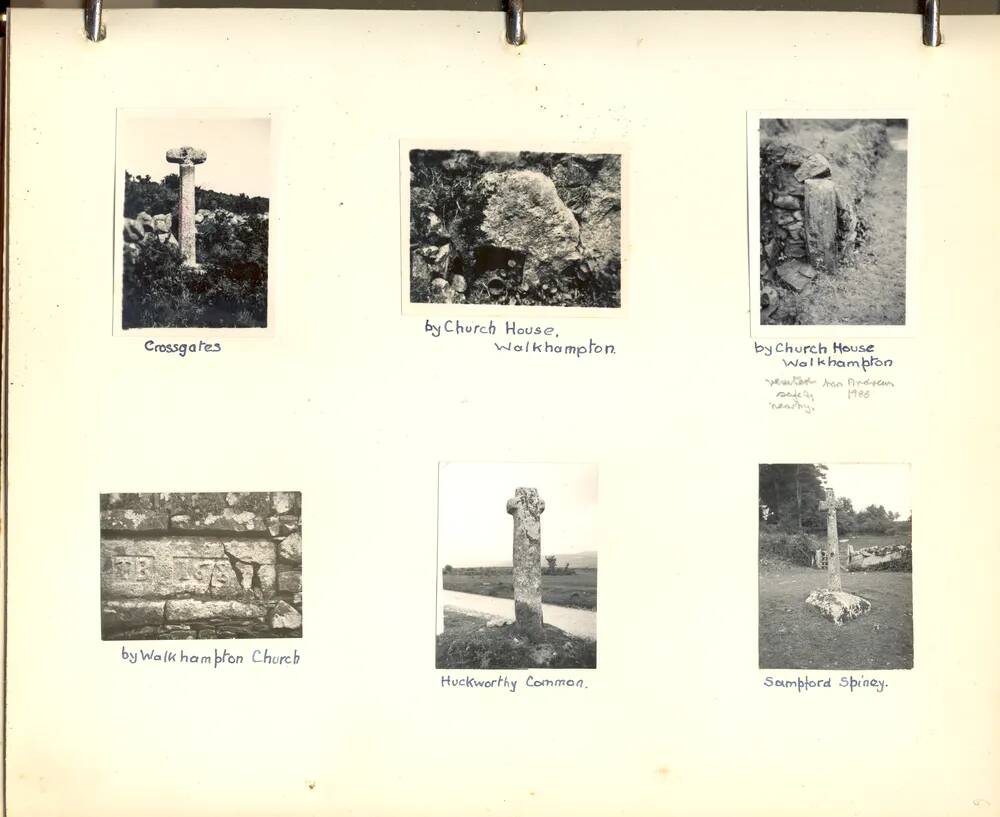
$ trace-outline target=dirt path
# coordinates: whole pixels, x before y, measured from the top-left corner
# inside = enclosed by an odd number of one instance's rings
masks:
[[[445,607],[450,607],[467,612],[514,621],[514,600],[446,590],[440,591],[440,593],[440,603]],[[596,612],[592,611],[547,604],[542,604],[543,623],[557,627],[572,635],[596,641]]]
[[[861,325],[899,325],[905,323],[906,201],[907,148],[905,127],[889,127],[891,150],[881,161],[874,177],[858,206],[858,218],[867,230],[853,267],[843,267],[838,274],[819,276],[802,301],[800,311],[810,324]]]

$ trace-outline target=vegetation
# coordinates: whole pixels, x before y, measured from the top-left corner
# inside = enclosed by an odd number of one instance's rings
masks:
[[[444,612],[444,632],[437,637],[436,652],[436,668],[509,669],[540,667],[555,668],[596,668],[596,642],[571,635],[551,625],[543,625],[545,638],[542,642],[533,643],[524,638],[517,638],[511,625],[495,627],[488,626],[488,619],[446,608]]]
[[[142,176],[135,176],[125,171],[124,214],[125,218],[135,218],[140,212],[146,212],[152,215],[176,212],[179,192],[179,175],[172,173],[164,177],[161,182],[157,182],[148,175]],[[266,215],[269,211],[269,200],[265,197],[249,197],[245,194],[230,194],[196,187],[196,200],[198,208],[210,210],[223,209],[238,215]]]
[[[263,327],[267,321],[267,263],[268,241],[267,199],[200,191],[196,200],[200,208],[208,209],[215,203],[229,205],[237,209],[220,209],[199,224],[197,230],[197,256],[200,269],[194,270],[183,267],[180,251],[174,241],[161,241],[151,232],[125,252],[123,276],[123,328],[174,327]],[[152,182],[148,176],[136,178],[126,174],[126,218],[144,211],[153,215],[172,211],[177,201],[176,176],[167,176],[162,183]]]
[[[765,464],[759,466],[759,517],[762,524],[774,531],[826,534],[826,511],[820,510],[819,505],[825,498],[826,466],[811,464]],[[900,520],[898,513],[886,510],[883,505],[871,505],[859,511],[854,509],[850,499],[842,498],[843,506],[837,512],[838,530],[841,534],[888,534],[910,530],[912,520]]]

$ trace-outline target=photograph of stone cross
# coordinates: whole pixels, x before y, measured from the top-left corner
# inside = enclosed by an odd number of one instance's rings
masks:
[[[855,619],[868,612],[871,608],[870,602],[862,597],[844,591],[842,587],[839,552],[839,540],[837,524],[837,511],[844,508],[844,502],[838,500],[832,488],[826,488],[826,500],[819,504],[819,509],[826,512],[828,561],[828,584],[826,588],[814,591],[806,598],[806,603],[816,608],[836,625],[841,625],[846,621]]]
[[[751,237],[760,247],[759,257],[751,258],[751,279],[759,282],[760,325],[902,325],[906,324],[907,252],[908,120],[865,117],[830,119],[793,116],[761,118],[749,134],[757,159],[748,164],[753,219]]]
[[[195,168],[207,160],[206,151],[187,146],[166,150],[166,162],[179,165],[178,235],[184,266],[197,269],[196,243]]]
[[[436,667],[443,669],[595,668],[597,659],[598,491],[598,465],[586,463],[533,463],[441,462],[438,472],[438,548],[436,640]],[[546,517],[545,558],[551,566],[543,571],[541,515]]]
[[[513,582],[516,628],[533,640],[539,640],[543,634],[540,517],[545,509],[545,502],[539,496],[535,488],[518,487],[515,491],[515,495],[507,501],[506,510],[513,518]]]
[[[758,466],[758,643],[760,667],[794,669],[909,669],[913,667],[913,529],[910,466],[904,463],[767,463]]]
[[[143,111],[120,111],[117,122],[116,159],[118,202],[116,229],[120,249],[115,258],[115,311],[121,315],[116,331],[192,328],[258,331],[268,329],[273,315],[269,266],[271,188],[274,163],[270,116],[260,113],[239,114],[235,109],[224,116],[201,112],[160,114]]]

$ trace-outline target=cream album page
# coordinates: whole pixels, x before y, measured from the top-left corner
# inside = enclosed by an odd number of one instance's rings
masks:
[[[942,48],[923,47],[916,15],[700,12],[527,13],[525,45],[507,44],[502,13],[172,9],[105,11],[106,39],[89,42],[79,12],[14,9],[9,18],[5,799],[11,817],[90,815],[680,816],[998,815],[998,553],[995,521],[998,341],[997,193],[1000,188],[1000,17],[946,17]]]

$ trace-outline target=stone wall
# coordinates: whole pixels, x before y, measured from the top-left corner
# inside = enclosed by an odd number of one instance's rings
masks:
[[[778,308],[783,292],[799,292],[819,273],[835,273],[840,265],[850,263],[866,226],[858,222],[856,207],[874,173],[880,157],[889,149],[885,120],[763,120],[760,137],[760,264],[762,320],[770,317]]]
[[[100,524],[102,637],[106,640],[139,639],[300,637],[302,632],[302,555],[301,500],[299,492],[266,493],[113,493],[100,496]]]

